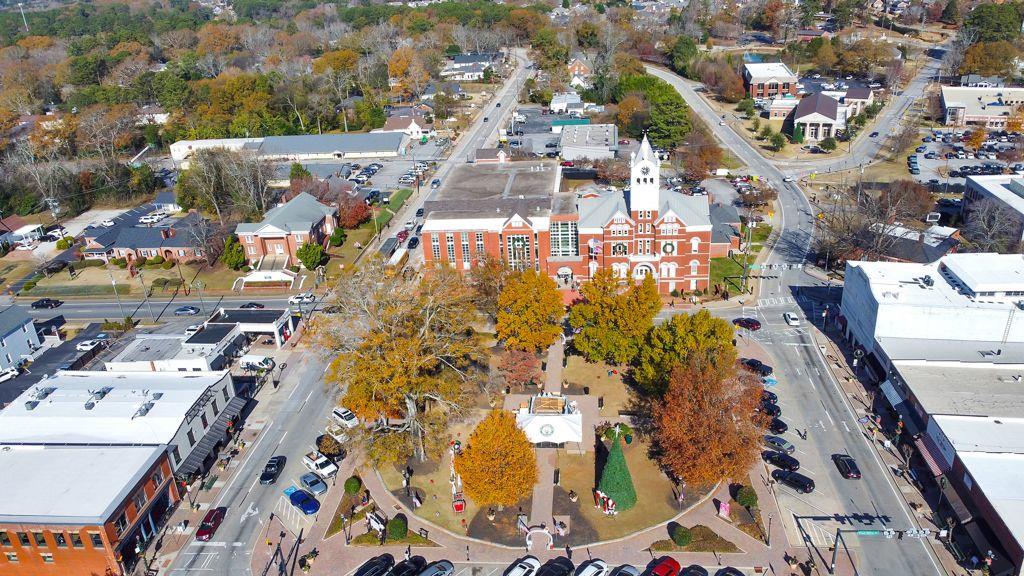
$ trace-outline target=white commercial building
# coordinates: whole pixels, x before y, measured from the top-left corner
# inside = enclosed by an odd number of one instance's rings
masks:
[[[554,113],[566,113],[571,107],[575,108],[577,105],[581,110],[583,106],[582,98],[576,92],[572,91],[573,92],[555,93],[552,97],[549,108]]]
[[[285,136],[270,136],[263,138],[240,138],[178,141],[170,145],[171,158],[177,162],[183,162],[196,151],[206,149],[223,149],[231,151],[250,153],[262,159],[281,161],[293,161],[393,157],[404,155],[406,139],[405,134],[385,132],[381,133],[357,133]]]
[[[167,372],[116,372],[58,371],[55,375],[41,380],[0,413],[0,444],[85,446],[106,445],[165,446],[175,473],[186,477],[198,470],[217,444],[222,442],[248,400],[236,395],[232,377],[228,371],[189,373]]]
[[[941,89],[941,98],[944,114],[945,124],[961,128],[975,126],[991,129],[1005,129],[1007,121],[1017,107],[1024,103],[1024,88],[1011,88],[1005,87],[983,88],[944,86]]]
[[[1024,240],[1024,178],[1014,175],[992,175],[988,176],[968,176],[965,185],[962,208],[962,213],[968,218],[972,207],[976,207],[979,202],[988,201],[1003,209],[1004,213],[1002,217],[1008,219],[1008,225],[1012,220],[1013,229],[1011,233],[1012,239],[1017,241]]]
[[[964,253],[946,255],[936,262],[927,264],[886,262],[847,262],[840,321],[845,323],[845,334],[867,354],[877,359],[880,369],[884,371],[891,360],[907,358],[912,354],[923,360],[938,359],[945,355],[958,355],[966,360],[980,361],[1001,356],[1004,350],[1024,344],[1024,256],[1017,254]]]
[[[616,124],[589,124],[585,125],[573,125],[563,127],[559,139],[559,143],[562,159],[571,161],[586,159],[592,160],[609,159],[615,158],[618,148],[618,133]]]
[[[23,309],[15,305],[10,305],[0,310],[0,370],[5,370],[12,367],[21,365],[26,359],[30,358],[33,352],[42,345],[32,320]]]
[[[113,358],[105,363],[106,370],[114,372],[182,372],[212,371],[226,369],[231,358],[239,355],[243,345],[247,340],[237,325],[223,324],[213,324],[201,327],[199,332],[191,336],[172,334],[138,334]]]

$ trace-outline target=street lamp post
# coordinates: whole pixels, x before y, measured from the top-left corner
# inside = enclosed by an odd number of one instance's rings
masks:
[[[197,280],[193,282],[193,286],[196,290],[198,296],[200,300],[202,311],[205,315],[206,312],[205,307],[205,302],[202,296],[201,290],[204,288],[204,284],[201,280]]]
[[[766,544],[769,548],[771,545],[771,532],[773,516],[772,512],[769,512],[768,517],[767,535],[766,540]]]

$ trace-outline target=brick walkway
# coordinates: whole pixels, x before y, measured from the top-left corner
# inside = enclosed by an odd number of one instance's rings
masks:
[[[561,394],[562,390],[562,374],[564,354],[564,346],[563,339],[559,338],[554,344],[549,347],[546,362],[546,374],[544,388],[544,392],[552,394]]]

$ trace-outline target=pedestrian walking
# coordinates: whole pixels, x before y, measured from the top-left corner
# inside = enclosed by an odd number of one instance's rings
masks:
[[[565,548],[567,557],[570,561],[572,558],[572,548],[568,545],[567,544]]]

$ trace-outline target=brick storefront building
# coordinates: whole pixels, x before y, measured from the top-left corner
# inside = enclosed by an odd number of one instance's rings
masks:
[[[744,86],[748,95],[755,99],[767,99],[776,98],[788,94],[796,97],[798,91],[797,85],[798,77],[783,63],[746,63],[744,67],[743,76]]]
[[[631,156],[630,191],[593,191],[580,194],[561,190],[561,169],[542,162],[527,162],[488,166],[465,166],[438,198],[425,204],[426,218],[421,234],[427,266],[444,263],[466,271],[486,253],[500,258],[513,268],[533,268],[549,275],[565,285],[588,280],[600,268],[612,269],[619,277],[637,280],[653,275],[661,292],[702,290],[708,287],[712,227],[707,196],[690,196],[660,188],[660,163],[645,137],[638,152]]]

